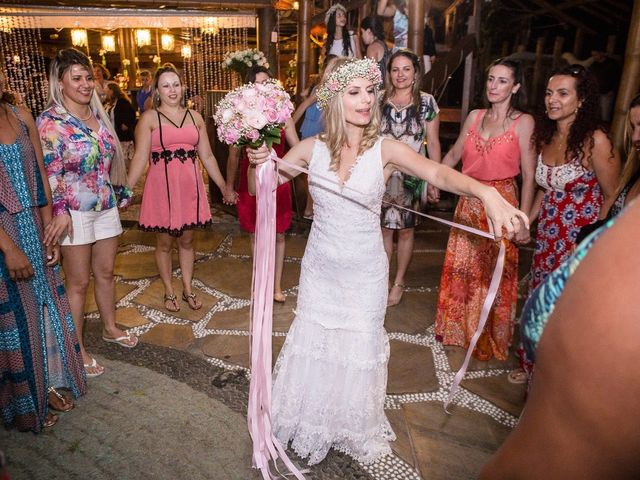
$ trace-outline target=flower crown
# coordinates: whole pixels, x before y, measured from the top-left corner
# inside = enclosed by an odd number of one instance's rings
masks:
[[[325,25],[328,25],[331,15],[339,9],[342,10],[345,15],[347,14],[346,8],[341,4],[337,3],[335,4],[329,8],[325,14]]]
[[[365,78],[369,80],[377,87],[382,81],[382,76],[378,64],[374,59],[367,58],[357,60],[352,59],[337,68],[318,89],[316,94],[317,98],[317,104],[320,109],[325,109],[332,98],[344,90],[349,83],[356,78]]]

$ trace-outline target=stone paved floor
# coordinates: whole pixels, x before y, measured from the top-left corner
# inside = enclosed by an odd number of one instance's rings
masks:
[[[248,437],[242,415],[246,408],[247,368],[249,364],[248,321],[251,269],[250,238],[239,231],[233,217],[217,209],[213,227],[196,233],[197,256],[194,285],[204,305],[200,311],[192,311],[182,302],[180,312],[171,315],[162,308],[162,287],[156,272],[153,255],[154,235],[129,227],[122,237],[116,265],[118,308],[116,321],[141,336],[141,347],[130,351],[99,341],[99,317],[90,294],[87,303],[89,325],[87,344],[104,359],[110,373],[90,381],[91,391],[74,413],[65,415],[64,422],[42,437],[58,439],[67,435],[66,418],[78,417],[80,423],[94,405],[106,403],[116,390],[132,399],[131,408],[113,410],[128,432],[149,428],[144,435],[128,441],[126,432],[108,436],[109,422],[96,420],[94,437],[107,445],[110,458],[99,458],[96,465],[123,465],[122,478],[135,478],[134,471],[151,472],[144,466],[151,463],[165,472],[148,478],[188,478],[170,469],[189,468],[189,478],[255,478],[246,468],[250,461]],[[371,466],[362,466],[342,455],[332,454],[308,478],[441,479],[472,479],[489,456],[496,450],[515,423],[523,405],[523,387],[510,384],[505,375],[518,363],[513,355],[505,364],[494,360],[487,363],[473,361],[448,416],[441,406],[454,374],[464,358],[464,350],[440,345],[432,336],[439,278],[448,231],[430,222],[417,230],[414,258],[407,279],[407,290],[401,304],[388,310],[385,325],[392,343],[386,404],[388,417],[399,439],[392,445],[395,454]],[[298,225],[287,239],[284,287],[288,296],[286,304],[274,306],[274,361],[293,318],[300,264],[306,240],[305,227]],[[162,393],[127,383],[153,375],[168,378]],[[42,451],[1,448],[17,457],[24,478],[48,478],[30,475],[23,455]],[[227,473],[206,474],[213,461],[233,466]],[[177,254],[174,258],[176,292],[181,292]],[[218,434],[206,425],[220,425],[223,420],[230,425]],[[521,279],[527,269],[529,255],[524,254],[521,267]],[[64,478],[81,478],[70,466]],[[177,408],[184,423],[173,425]],[[174,447],[187,451],[184,456],[170,453]],[[19,442],[28,437],[13,433],[10,437]],[[138,415],[151,422],[140,426]],[[221,458],[216,458],[215,448],[221,447]],[[135,209],[126,215],[136,218]]]

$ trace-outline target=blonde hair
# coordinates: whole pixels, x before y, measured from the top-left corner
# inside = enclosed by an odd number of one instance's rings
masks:
[[[51,62],[49,76],[49,96],[46,108],[55,107],[60,107],[68,111],[64,103],[64,97],[61,86],[61,81],[65,73],[74,65],[79,65],[93,75],[93,66],[90,59],[80,51],[72,48],[68,48],[59,51]],[[125,185],[127,175],[123,152],[117,135],[108,115],[105,110],[94,88],[90,102],[90,108],[102,122],[113,138],[114,155],[109,172],[110,180],[113,185]]]
[[[330,170],[337,172],[340,166],[340,157],[342,149],[345,145],[349,145],[349,140],[347,136],[347,126],[344,112],[342,99],[344,94],[344,90],[338,94],[330,98],[324,110],[325,132],[318,137],[325,142],[330,153]],[[371,119],[368,125],[364,126],[363,136],[358,149],[358,156],[373,146],[379,137],[380,117],[380,110],[379,103],[377,99],[377,85],[374,84],[376,97],[372,103],[371,110]],[[328,66],[324,75],[324,79],[327,79],[334,71],[351,60],[347,58],[341,57],[334,61]]]
[[[627,158],[622,171],[616,193],[616,197],[620,194],[630,180],[640,169],[640,157],[637,150],[633,144],[632,139],[631,111],[635,108],[640,108],[640,95],[639,95],[633,99],[628,110],[624,133],[625,145],[625,151]]]

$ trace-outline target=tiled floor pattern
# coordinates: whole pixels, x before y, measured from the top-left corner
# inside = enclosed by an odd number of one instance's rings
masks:
[[[506,362],[490,361],[485,363],[473,361],[448,414],[443,411],[442,403],[448,392],[454,375],[464,359],[464,350],[453,347],[444,347],[433,338],[433,327],[439,278],[448,231],[428,223],[417,231],[414,257],[407,279],[407,289],[401,304],[388,310],[385,324],[391,343],[388,390],[386,401],[387,413],[398,439],[393,445],[394,455],[364,468],[376,479],[464,479],[473,477],[515,424],[523,404],[523,388],[507,383],[506,373],[517,364],[514,356]],[[119,323],[140,335],[143,342],[185,350],[205,358],[212,364],[249,374],[248,323],[251,271],[250,238],[238,230],[233,217],[217,210],[213,227],[196,233],[197,258],[194,279],[194,289],[204,303],[201,310],[193,311],[182,301],[180,312],[173,314],[164,310],[162,301],[163,289],[155,268],[153,253],[154,235],[129,228],[122,237],[116,265],[118,306],[117,317]],[[306,240],[304,233],[288,235],[284,283],[288,299],[284,305],[274,304],[274,360],[279,352],[294,315],[300,264]],[[174,257],[174,284],[179,297],[182,291],[176,253]],[[98,318],[95,305],[88,299],[87,310],[92,318]],[[522,261],[521,275],[526,269],[526,261]]]

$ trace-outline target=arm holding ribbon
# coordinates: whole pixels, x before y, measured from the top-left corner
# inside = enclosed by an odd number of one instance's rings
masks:
[[[524,228],[529,229],[529,222],[526,214],[509,204],[498,192],[495,188],[483,184],[445,165],[434,162],[430,160],[425,162],[424,157],[414,151],[406,145],[393,140],[385,139],[382,145],[382,158],[386,178],[394,170],[399,170],[405,173],[424,179],[438,188],[460,195],[473,196],[479,198],[483,203],[487,215],[490,231],[494,235],[496,240],[501,240],[504,229],[506,238],[510,239]]]
[[[279,174],[278,183],[283,184],[290,180],[302,172],[294,167],[307,167],[312,153],[315,137],[310,137],[299,142],[287,152],[283,159],[288,164],[279,164]],[[257,149],[246,148],[250,164],[255,165],[262,164],[270,158],[271,152],[264,144]],[[248,190],[251,195],[255,195],[255,168],[248,168]]]

